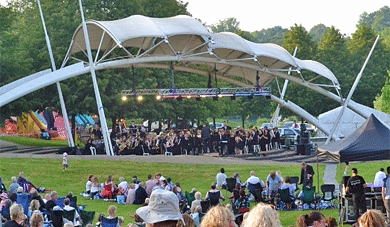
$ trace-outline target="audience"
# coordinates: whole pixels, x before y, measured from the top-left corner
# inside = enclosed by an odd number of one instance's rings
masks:
[[[43,215],[40,213],[33,213],[31,218],[30,219],[30,226],[33,227],[43,227],[44,221]]]
[[[135,192],[135,199],[133,203],[134,204],[135,204],[139,205],[144,203],[148,196],[146,191],[143,187],[143,183],[141,182],[140,182],[138,187]]]
[[[229,227],[233,225],[229,224],[232,222],[230,213],[229,212],[226,208],[219,206],[215,206],[210,209],[202,219],[200,226],[201,227]]]
[[[7,221],[4,225],[4,227],[24,227],[24,222],[26,221],[27,217],[23,212],[23,208],[22,205],[18,204],[13,204],[10,208],[10,216],[11,220]]]
[[[320,226],[325,226],[326,222],[326,220],[325,216],[321,213],[317,211],[313,211],[308,214],[303,215],[299,216],[296,222],[296,226],[299,227]]]
[[[191,208],[191,212],[193,215],[196,211],[195,210],[197,206],[201,206],[200,202],[201,202],[202,195],[201,192],[196,192],[194,196],[196,198],[194,199],[196,200],[192,201]]]
[[[11,178],[12,182],[12,183],[9,188],[8,194],[16,193],[18,188],[21,186],[18,184],[15,176],[14,176]]]

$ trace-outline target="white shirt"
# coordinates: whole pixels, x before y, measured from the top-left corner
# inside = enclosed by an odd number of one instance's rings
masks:
[[[92,182],[90,181],[89,180],[86,184],[86,191],[91,191],[91,186]]]
[[[224,173],[218,173],[216,176],[216,187],[220,188],[226,181],[227,177],[228,176]]]
[[[376,187],[382,187],[384,184],[384,178],[386,178],[386,174],[384,172],[380,171],[378,171],[375,175],[374,184],[373,182],[375,188]]]
[[[127,182],[125,181],[123,181],[117,186],[123,190],[126,190],[129,186]]]
[[[247,180],[246,182],[252,184],[256,184],[261,183],[259,178],[253,175],[251,175]]]

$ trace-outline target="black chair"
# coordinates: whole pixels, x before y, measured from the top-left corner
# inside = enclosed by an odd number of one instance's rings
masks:
[[[295,184],[296,188],[295,192],[296,191],[299,190],[298,184],[299,182],[299,177],[297,176],[293,176],[289,178],[291,178],[291,184]]]
[[[69,210],[64,210],[63,217],[64,218],[73,223],[74,223],[75,214],[75,210],[73,210],[67,211]]]
[[[285,188],[287,189],[280,189],[279,191],[279,195],[282,202],[286,203],[286,208],[288,209],[292,209],[294,206],[295,198],[293,198],[291,197],[289,188]]]
[[[219,205],[220,201],[219,201],[221,196],[221,192],[219,191],[215,192],[208,192],[209,199],[211,207],[212,206],[214,206]]]
[[[102,227],[116,227],[118,222],[118,217],[112,218],[110,218],[102,217]]]
[[[253,194],[255,194],[255,190],[258,189],[262,191],[263,191],[263,189],[260,183],[254,184],[252,184],[248,183],[248,187],[247,187],[249,192]]]
[[[55,227],[63,227],[63,215],[64,211],[62,210],[51,210],[50,213],[50,218],[52,222],[52,226]]]
[[[321,189],[323,196],[322,195],[322,200],[327,201],[331,201],[336,198],[334,195],[335,189],[335,185],[333,184],[323,184],[325,185],[321,185]]]
[[[80,208],[80,218],[81,216],[82,227],[84,227],[88,224],[92,224],[93,221],[95,216],[95,211],[89,211],[81,210]]]
[[[226,183],[225,187],[223,187],[221,188],[227,191],[225,192],[229,192],[232,193],[235,187],[236,183],[236,180],[233,176],[232,178],[228,178],[226,179]],[[227,197],[227,195],[224,196]]]
[[[210,203],[210,201],[209,200],[203,201],[203,199],[200,203],[202,209],[202,213],[207,213],[207,212],[211,206]]]
[[[76,205],[77,207],[77,196],[72,196],[70,199],[70,206],[76,209],[77,209]]]

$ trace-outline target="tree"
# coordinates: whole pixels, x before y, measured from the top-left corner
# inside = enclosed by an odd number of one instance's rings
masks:
[[[254,42],[263,43],[272,43],[280,45],[284,44],[283,43],[283,38],[286,33],[288,30],[289,29],[285,29],[280,26],[274,26],[276,27],[265,29],[263,29],[259,31],[252,32],[253,40]]]
[[[310,30],[309,34],[312,36],[314,42],[318,43],[321,39],[324,34],[326,33],[328,28],[323,24],[319,24],[315,26]]]
[[[283,47],[288,51],[293,54],[295,47],[298,47],[297,58],[304,59],[309,59],[316,54],[316,46],[312,39],[312,38],[303,26],[295,24],[295,25],[288,30],[284,37],[283,43]]]
[[[224,32],[236,32],[240,31],[240,22],[235,18],[233,17],[231,17],[223,20],[219,20],[219,22],[215,24],[214,24],[209,27],[213,33]]]
[[[382,87],[381,91],[381,95],[376,96],[374,103],[374,105],[375,109],[386,113],[390,114],[390,71],[388,71],[388,75],[386,79],[385,85]]]

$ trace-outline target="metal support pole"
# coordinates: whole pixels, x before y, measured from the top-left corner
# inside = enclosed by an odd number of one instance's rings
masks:
[[[171,85],[172,89],[175,89],[174,76],[174,70],[173,63],[171,60],[170,65],[171,77],[172,87]]]
[[[276,127],[277,118],[279,117],[280,109],[281,107],[279,103],[276,109],[272,118],[271,123],[273,127]],[[287,89],[288,83],[289,85],[289,80],[286,79],[284,83],[284,84],[281,95],[280,99],[283,100]],[[295,57],[298,49],[297,45],[294,50],[293,56]],[[288,75],[292,74],[291,73],[291,67],[288,72]]]
[[[346,99],[343,104],[342,108],[337,118],[327,139],[325,143],[326,146],[330,141],[332,136],[336,130],[344,112],[360,80],[363,72],[369,60],[378,41],[380,36],[378,35],[367,57],[357,77],[356,78],[354,83]]]
[[[61,87],[59,82],[56,82],[57,88],[59,95],[60,104],[65,126],[67,137],[69,147],[73,147],[75,146],[72,135],[66,108],[65,106],[65,102],[63,96]],[[40,2],[40,0],[37,0],[38,5],[42,22],[45,35],[45,37],[48,49],[53,71],[57,71],[53,55],[49,37],[47,31],[45,24],[44,18]]]
[[[92,78],[95,95],[96,100],[98,109],[99,116],[102,128],[101,127],[104,140],[104,143],[107,155],[114,155],[112,148],[111,141],[109,135],[107,124],[104,111],[103,105],[101,99],[100,93],[96,77],[95,68],[94,62],[93,62],[88,33],[83,11],[82,2],[83,1],[79,0],[80,7],[80,11],[82,19],[83,30],[85,39],[86,47],[88,55],[89,65]]]
[[[133,81],[132,80],[133,83],[133,87],[134,99],[136,97],[136,93],[135,78],[135,68],[133,64],[132,69],[132,73],[133,79],[132,77]]]

